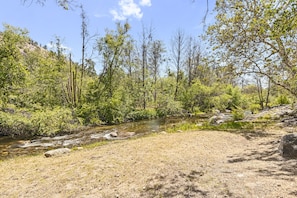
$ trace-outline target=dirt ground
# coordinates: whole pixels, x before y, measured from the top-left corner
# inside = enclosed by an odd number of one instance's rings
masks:
[[[81,149],[60,157],[46,158],[42,155],[26,157],[20,157],[0,162],[0,197],[49,197],[58,198],[70,197],[135,198],[142,197],[146,198],[161,197],[252,197],[281,197],[285,198],[297,196],[297,160],[286,160],[279,156],[277,149],[281,135],[286,132],[282,130],[271,130],[267,132],[235,133],[212,131],[195,131],[179,133],[160,134],[129,140],[112,142],[99,147]]]

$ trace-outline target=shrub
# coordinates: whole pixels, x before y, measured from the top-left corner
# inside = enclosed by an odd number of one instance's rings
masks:
[[[235,121],[242,120],[244,117],[244,111],[241,109],[233,109],[232,114],[234,122]]]
[[[178,114],[182,112],[182,106],[180,102],[178,101],[174,101],[173,99],[169,99],[167,100],[163,100],[156,109],[157,116],[160,117],[166,117],[168,115]]]
[[[81,107],[76,109],[76,113],[79,121],[80,121],[80,124],[85,125],[89,125],[87,124],[93,125],[97,125],[101,124],[101,120],[99,119],[97,107],[95,105],[89,104],[83,104]]]
[[[67,130],[71,128],[71,123],[73,120],[72,113],[70,109],[55,107],[57,108],[51,109],[44,109],[40,111],[34,112],[32,115],[31,121],[34,129],[36,130],[34,135],[53,135],[59,132]]]
[[[280,105],[286,104],[290,104],[290,102],[289,98],[285,95],[279,95],[277,99],[277,104]]]
[[[127,114],[129,115],[126,116],[126,120],[136,121],[148,119],[152,119],[157,117],[157,113],[156,110],[152,109],[148,109],[144,110],[139,110],[133,111]]]

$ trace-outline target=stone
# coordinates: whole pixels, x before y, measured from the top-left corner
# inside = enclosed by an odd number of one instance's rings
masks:
[[[117,137],[118,135],[118,133],[116,132],[111,132],[110,135],[112,137]]]
[[[284,135],[281,139],[280,144],[278,149],[282,157],[289,158],[297,158],[297,135],[296,133],[294,134],[290,134]]]
[[[44,153],[45,157],[49,158],[48,157],[58,156],[72,152],[71,151],[71,150],[67,148],[58,148],[60,149],[56,149],[48,151]]]
[[[209,123],[214,125],[218,125],[228,121],[232,121],[233,120],[232,115],[233,114],[226,114],[220,113],[217,115],[215,115],[210,118],[209,119]]]

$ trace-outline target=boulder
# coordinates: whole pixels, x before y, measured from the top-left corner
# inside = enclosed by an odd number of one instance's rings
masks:
[[[233,114],[226,114],[220,113],[217,115],[215,115],[210,118],[209,119],[209,123],[214,125],[218,125],[228,121],[232,121],[233,120],[232,115]]]
[[[115,131],[114,131],[110,133],[110,136],[114,138],[117,137],[118,137],[118,133]]]
[[[56,149],[48,151],[44,153],[45,157],[49,157],[58,156],[72,152],[71,151],[71,150],[67,148],[58,148],[60,149]]]
[[[297,158],[297,135],[296,133],[294,134],[290,134],[284,135],[281,139],[280,144],[278,149],[281,155],[286,158]]]

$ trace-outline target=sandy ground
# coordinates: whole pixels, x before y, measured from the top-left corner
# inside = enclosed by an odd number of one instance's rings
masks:
[[[109,198],[121,197],[125,198],[142,197],[146,198],[161,197],[265,197],[281,197],[285,198],[297,196],[297,160],[285,160],[279,156],[277,149],[280,137],[285,131],[268,131],[270,132],[246,133],[235,134],[227,132],[209,131],[195,131],[179,133],[161,134],[130,140],[112,142],[99,147],[74,151],[69,154],[60,157],[46,158],[42,155],[26,157],[20,157],[0,162],[0,197],[62,197],[96,197]]]

